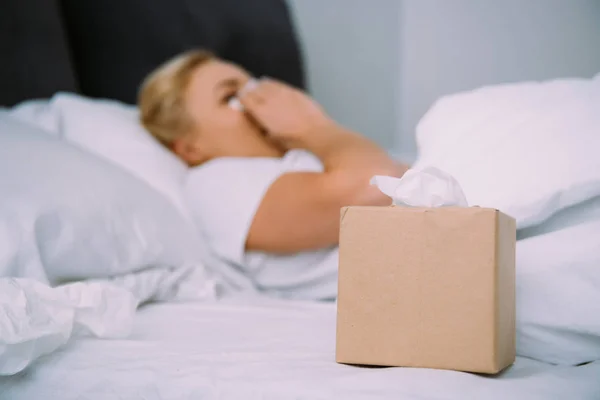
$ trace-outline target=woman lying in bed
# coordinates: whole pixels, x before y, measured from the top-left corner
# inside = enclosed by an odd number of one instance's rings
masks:
[[[335,299],[337,287],[337,250],[340,207],[348,205],[389,205],[391,200],[369,184],[370,178],[377,174],[399,176],[408,168],[389,158],[385,151],[369,140],[338,125],[305,93],[274,80],[262,79],[249,90],[251,76],[238,66],[227,63],[200,50],[182,55],[162,66],[148,77],[140,92],[139,104],[142,122],[151,134],[192,167],[186,187],[189,205],[210,249],[211,263],[223,277],[229,290],[256,290],[283,297],[310,299]]]

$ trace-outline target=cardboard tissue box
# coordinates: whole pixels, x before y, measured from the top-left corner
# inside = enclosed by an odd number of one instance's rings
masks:
[[[516,227],[514,219],[494,209],[468,207],[458,183],[438,170],[428,169],[421,171],[410,170],[402,179],[377,177],[376,183],[382,191],[392,197],[396,205],[388,207],[345,207],[341,212],[337,317],[336,362],[350,364],[433,368],[494,374],[512,364],[515,359],[515,262]],[[418,203],[426,207],[415,207]]]

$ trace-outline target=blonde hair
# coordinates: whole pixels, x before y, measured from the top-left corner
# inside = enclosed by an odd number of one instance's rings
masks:
[[[166,62],[150,74],[142,83],[138,98],[138,104],[140,112],[140,121],[149,132],[166,147],[171,148],[175,139],[189,132],[193,125],[193,120],[186,110],[185,101],[185,94],[193,72],[197,67],[213,59],[214,55],[206,50],[194,50],[182,54]]]

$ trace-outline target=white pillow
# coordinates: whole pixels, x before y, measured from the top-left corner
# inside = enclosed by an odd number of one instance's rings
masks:
[[[136,107],[109,100],[95,100],[68,93],[58,93],[49,101],[32,100],[21,104],[13,109],[11,115],[61,136],[66,140],[113,162],[145,181],[172,201],[185,216],[190,217],[182,195],[183,181],[187,172],[187,166],[155,140],[140,124]]]
[[[23,122],[34,125],[48,133],[50,133],[56,136],[60,136],[60,116],[58,112],[52,108],[49,100],[41,99],[34,100],[29,100],[19,104],[7,110],[10,116]]]
[[[4,113],[0,114],[0,276],[30,277],[52,285],[66,281],[120,275],[154,266],[181,267],[193,264],[201,266],[203,252],[197,231],[164,196],[120,168],[37,129],[17,121]]]
[[[441,98],[421,120],[417,128],[417,140],[420,154],[415,167],[429,165],[437,167],[453,175],[460,183],[470,204],[497,208],[515,217],[519,228],[536,225],[562,209],[600,195],[600,75],[591,80],[576,79],[551,81],[540,83],[523,83],[492,86]]]
[[[600,195],[591,199],[573,206],[562,209],[545,221],[543,223],[519,230],[517,233],[517,240],[521,240],[530,237],[563,229],[593,220],[600,219]]]
[[[600,360],[600,219],[562,230],[529,238],[517,242],[517,269],[516,278],[517,288],[517,351],[519,355],[557,364],[575,365],[595,360]]]

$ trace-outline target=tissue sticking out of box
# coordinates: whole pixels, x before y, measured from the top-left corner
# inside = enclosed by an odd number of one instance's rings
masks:
[[[386,176],[374,176],[371,180],[371,184],[377,186],[381,192],[392,198],[394,205],[414,207],[439,207],[450,206],[467,207],[468,203],[461,187],[455,178],[448,174],[434,167],[425,167],[418,169],[409,169],[401,178],[397,178]]]

